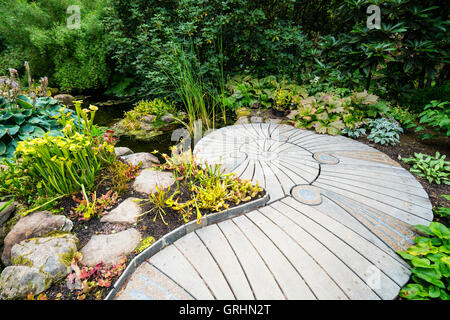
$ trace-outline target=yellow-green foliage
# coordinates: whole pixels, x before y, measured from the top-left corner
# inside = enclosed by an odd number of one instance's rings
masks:
[[[155,242],[155,238],[151,236],[144,238],[137,247],[136,250],[137,253],[139,253],[146,249],[147,248]]]
[[[157,99],[152,100],[143,100],[138,103],[134,109],[125,113],[125,118],[123,124],[125,128],[132,130],[141,130],[141,121],[142,117],[150,115],[154,115],[156,119],[160,119],[164,115],[168,113],[176,113],[175,105],[165,100]]]

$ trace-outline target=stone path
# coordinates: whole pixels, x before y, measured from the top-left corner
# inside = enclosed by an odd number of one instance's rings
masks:
[[[410,268],[394,251],[407,248],[416,235],[410,226],[417,224],[429,225],[433,218],[431,204],[425,191],[412,175],[384,154],[366,145],[341,136],[320,135],[286,125],[257,123],[229,126],[216,131],[201,139],[193,152],[205,162],[220,162],[230,171],[236,172],[240,177],[256,181],[268,191],[270,198],[268,205],[232,219],[200,229],[185,236],[142,263],[131,276],[123,289],[116,295],[115,299],[393,299],[410,277]]]

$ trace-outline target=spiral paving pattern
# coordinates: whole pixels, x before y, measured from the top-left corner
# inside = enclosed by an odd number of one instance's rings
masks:
[[[185,236],[147,260],[135,273],[119,299],[155,298],[164,287],[165,298],[198,299],[393,299],[410,277],[409,267],[395,252],[411,245],[415,236],[412,225],[419,224],[429,225],[433,218],[431,204],[425,191],[412,175],[384,154],[366,145],[341,136],[320,135],[286,125],[258,123],[251,123],[222,128],[204,137],[196,146],[194,152],[203,162],[222,163],[226,170],[236,172],[241,178],[250,179],[264,187],[271,197],[268,205],[235,218],[200,229]],[[145,284],[138,282],[147,276]]]

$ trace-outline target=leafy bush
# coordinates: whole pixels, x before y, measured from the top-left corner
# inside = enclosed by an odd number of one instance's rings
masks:
[[[92,135],[92,130],[96,107],[91,106],[91,111],[86,109],[81,110],[81,102],[77,101],[76,106],[78,121],[81,125],[77,127],[74,123],[74,119],[61,112],[59,120],[64,127],[62,132],[65,136],[51,136],[47,133],[41,138],[19,142],[15,155],[14,162],[8,162],[8,169],[0,172],[0,193],[15,194],[19,197],[25,196],[37,191],[42,194],[44,189],[49,197],[58,194],[65,195],[81,190],[83,186],[89,190],[94,186],[96,176],[101,169],[115,161],[114,143],[116,139],[112,137],[112,131],[107,131],[103,137],[99,138]]]
[[[0,97],[0,160],[3,158],[12,158],[18,143],[29,138],[34,138],[41,137],[47,132],[54,134],[60,134],[58,129],[62,128],[54,117],[59,114],[60,109],[63,112],[68,113],[69,111],[55,99],[49,98],[37,98],[34,103],[27,95],[19,95],[16,100],[16,104],[10,102],[6,102],[5,98]]]
[[[408,109],[403,107],[392,107],[387,110],[386,115],[386,116],[391,117],[397,121],[403,128],[408,129],[412,128],[416,126],[416,123],[417,115],[413,113]]]
[[[403,91],[399,98],[399,104],[403,106],[408,106],[413,112],[419,113],[423,111],[425,106],[429,104],[431,100],[450,101],[450,81],[447,81],[447,84],[439,85],[432,87],[419,88],[414,90],[403,90]]]
[[[447,177],[450,175],[450,161],[445,161],[446,155],[442,155],[442,158],[437,151],[434,158],[430,155],[419,153],[414,153],[414,157],[407,158],[401,159],[406,163],[413,165],[410,171],[421,177],[426,178],[430,183],[435,182],[438,184],[442,183],[449,185],[450,183],[450,178]]]
[[[342,133],[353,139],[356,139],[362,136],[366,135],[366,129],[362,127],[357,127],[353,128],[349,127],[345,127],[342,131]]]
[[[441,102],[436,100],[434,100],[425,106],[424,111],[419,114],[420,119],[419,120],[420,125],[416,128],[415,132],[420,132],[425,130],[425,127],[427,127],[434,131],[434,134],[426,133],[421,135],[421,139],[426,139],[433,138],[441,136],[448,137],[450,136],[450,102],[448,101]]]
[[[396,251],[412,266],[412,283],[407,284],[400,292],[400,297],[414,300],[419,299],[424,300],[435,299],[450,300],[450,237],[450,230],[442,224],[437,222],[431,222],[429,227],[421,225],[416,225],[415,228],[427,236],[416,237],[414,240],[416,244],[410,247],[405,251]]]
[[[145,96],[161,94],[171,86],[171,82],[164,70],[174,70],[176,65],[173,60],[173,45],[181,43],[185,49],[193,42],[196,57],[188,56],[192,64],[198,66],[200,77],[207,83],[213,83],[220,72],[219,63],[221,59],[224,63],[224,70],[229,73],[250,71],[260,78],[271,74],[284,75],[288,78],[295,78],[305,71],[304,56],[309,43],[300,26],[293,18],[296,8],[295,4],[291,1],[284,0],[277,3],[278,10],[274,10],[273,4],[244,0],[213,0],[207,1],[181,0],[157,1],[149,2],[145,0],[133,1],[132,6],[128,0],[113,0],[105,23],[110,29],[109,34],[115,39],[109,43],[113,59],[117,62],[116,70],[124,76],[135,78],[139,88],[138,94]],[[224,44],[220,55],[220,42]]]
[[[1,42],[6,44],[7,49],[3,51],[0,46],[0,61],[10,62],[4,65],[0,63],[0,68],[4,66],[10,66],[20,71],[23,70],[22,60],[29,61],[36,69],[36,74],[46,74],[52,81],[51,85],[60,87],[64,90],[73,90],[96,89],[106,87],[111,72],[108,59],[107,43],[111,40],[102,23],[103,12],[105,8],[105,1],[79,0],[39,0],[35,1],[19,0],[4,0],[0,6],[0,34]],[[72,5],[78,5],[81,12],[80,29],[69,29],[67,25],[68,14],[67,9]],[[8,70],[0,70],[0,74]]]
[[[369,124],[371,130],[368,136],[368,140],[373,142],[383,144],[381,145],[387,144],[396,145],[399,141],[399,134],[403,132],[403,128],[393,119],[380,118],[370,121]]]
[[[41,78],[40,82],[40,86],[36,87],[31,83],[31,77],[29,69],[29,64],[25,63],[28,74],[29,89],[27,94],[22,93],[22,87],[18,79],[19,74],[16,69],[9,68],[9,78],[0,79],[0,160],[7,158],[12,158],[18,142],[29,138],[42,137],[47,131],[54,135],[60,135],[61,126],[55,118],[60,112],[69,113],[68,109],[58,101],[47,96],[48,91],[47,87],[48,83],[48,78]]]
[[[298,108],[298,113],[295,118],[295,126],[299,128],[314,129],[317,133],[335,135],[340,134],[343,129],[347,126],[353,126],[356,122],[362,119],[354,117],[354,109],[351,105],[351,100],[349,97],[345,98],[339,98],[330,94],[320,93],[313,97],[309,97],[300,101]]]

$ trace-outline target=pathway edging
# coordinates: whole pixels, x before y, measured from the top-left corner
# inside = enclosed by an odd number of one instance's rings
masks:
[[[268,191],[264,196],[258,199],[237,206],[227,210],[204,216],[199,225],[195,220],[181,226],[162,237],[131,260],[127,267],[123,272],[121,276],[117,279],[112,288],[104,300],[113,300],[114,298],[124,285],[133,272],[145,261],[166,247],[172,244],[179,239],[187,234],[204,227],[224,221],[266,205],[270,198]]]

